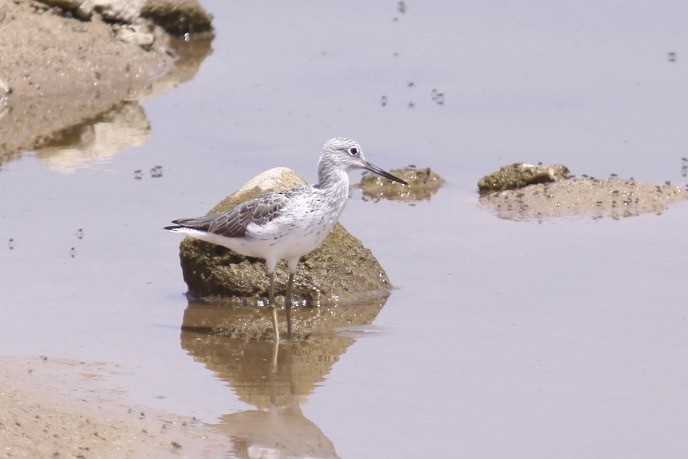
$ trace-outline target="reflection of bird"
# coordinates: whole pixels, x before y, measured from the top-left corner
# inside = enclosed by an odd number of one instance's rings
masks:
[[[240,204],[227,212],[196,218],[184,218],[173,221],[174,225],[165,227],[165,229],[226,247],[242,255],[264,258],[270,278],[269,297],[276,341],[280,339],[274,297],[274,285],[275,267],[280,260],[287,260],[289,276],[285,300],[287,311],[288,336],[291,336],[290,311],[293,280],[299,259],[319,246],[336,223],[345,206],[349,191],[348,170],[365,169],[397,182],[407,185],[405,181],[366,161],[360,146],[354,141],[344,138],[334,138],[325,143],[318,164],[318,184],[304,186],[284,191],[268,192]]]

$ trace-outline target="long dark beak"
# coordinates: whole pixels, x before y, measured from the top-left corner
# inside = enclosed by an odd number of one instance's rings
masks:
[[[368,162],[367,161],[363,168],[367,170],[377,174],[390,180],[406,185],[408,185],[407,182],[395,176],[376,166]]]

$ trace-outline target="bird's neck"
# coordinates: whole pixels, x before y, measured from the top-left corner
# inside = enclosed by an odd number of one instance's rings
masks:
[[[349,178],[347,172],[343,170],[338,170],[328,169],[326,172],[321,169],[319,172],[319,184],[316,186],[326,198],[327,206],[331,207],[335,215],[334,222],[339,217],[345,206],[348,199],[349,191]]]
[[[349,186],[349,180],[348,173],[344,170],[333,168],[319,168],[318,175],[319,180],[318,187],[321,188],[340,188],[348,190]]]

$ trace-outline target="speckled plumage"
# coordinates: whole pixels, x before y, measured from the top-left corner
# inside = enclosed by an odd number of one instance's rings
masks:
[[[281,260],[287,260],[290,276],[287,291],[287,312],[291,304],[291,288],[295,271],[300,257],[317,248],[335,225],[345,206],[349,191],[348,171],[355,169],[365,169],[406,185],[402,180],[367,162],[364,157],[360,146],[352,140],[340,137],[329,140],[323,147],[318,166],[318,184],[304,186],[284,191],[268,192],[247,201],[226,212],[202,217],[176,219],[165,229],[224,246],[240,254],[265,259],[270,278],[270,303],[273,307],[273,318],[276,339],[279,339],[273,293],[275,266]]]

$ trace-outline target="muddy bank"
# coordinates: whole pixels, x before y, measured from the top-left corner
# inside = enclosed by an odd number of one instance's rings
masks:
[[[181,456],[186,457],[209,457],[211,451],[229,450],[229,443],[225,436],[195,419],[182,417],[136,405],[128,401],[121,391],[106,384],[107,378],[123,370],[112,364],[42,358],[3,358],[0,368],[0,454],[4,457],[82,457],[121,458]]]
[[[150,93],[153,82],[174,72],[175,63],[193,40],[206,41],[206,55],[209,51],[210,17],[196,2],[180,2],[177,9],[170,7],[174,2],[143,2],[133,9],[135,2],[98,2],[99,7],[94,7],[92,2],[58,2],[63,8],[40,2],[0,0],[0,47],[3,51],[0,60],[0,163],[18,152],[56,143],[63,146],[77,136],[69,129],[92,121],[126,101],[138,99]],[[188,26],[176,26],[186,41],[181,41],[169,33],[174,23]],[[205,32],[188,36],[189,24],[194,24],[194,29]],[[92,6],[86,15],[78,8],[87,4]]]

